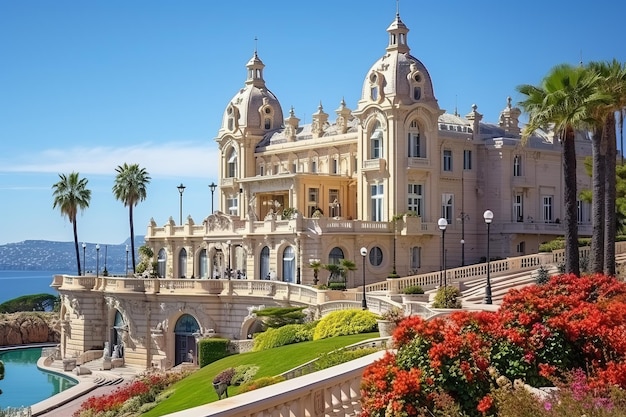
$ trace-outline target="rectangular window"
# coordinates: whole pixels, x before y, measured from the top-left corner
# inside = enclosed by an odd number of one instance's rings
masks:
[[[513,176],[518,177],[522,176],[521,156],[520,155],[516,155],[514,156],[513,165]]]
[[[238,196],[232,196],[228,198],[227,199],[227,203],[228,213],[231,215],[238,215]]]
[[[545,195],[547,196],[542,196],[542,211],[543,219],[541,219],[545,222],[552,222],[553,220],[553,196],[549,196]]]
[[[471,170],[472,168],[472,151],[470,150],[464,150],[463,159],[463,169],[466,170]]]
[[[265,168],[264,166],[260,166],[259,169],[259,175],[264,176],[265,174]]]
[[[337,174],[339,170],[338,167],[338,158],[337,160],[336,158],[332,160],[331,167],[331,173],[333,174]]]
[[[453,202],[454,196],[450,193],[442,193],[442,212],[441,217],[446,219],[448,224],[452,224],[453,212]]]
[[[523,241],[519,243],[518,243],[516,247],[516,250],[518,254],[524,255],[525,253],[525,242]]]
[[[523,195],[520,193],[516,193],[514,196],[513,207],[513,211],[514,221],[519,222],[523,222],[524,218],[523,217]]]
[[[408,145],[409,147],[408,152],[408,156],[411,157],[421,157],[420,140],[420,134],[418,133],[408,133]]]
[[[443,171],[452,171],[452,151],[446,148],[443,152]]]
[[[337,189],[329,189],[329,213],[330,217],[334,217],[341,216],[341,213],[339,199],[339,190]]]
[[[377,184],[371,186],[371,221],[383,221],[383,204],[384,188],[383,184]]]
[[[416,214],[421,217],[425,216],[424,215],[423,211],[424,207],[423,184],[408,184],[408,201],[407,210]]]
[[[413,274],[417,274],[418,270],[421,266],[421,247],[412,247],[411,250],[411,273]]]
[[[313,213],[318,209],[319,209],[318,205],[319,199],[319,188],[309,188],[308,191],[308,198],[307,205],[309,209],[309,217],[313,217]]]
[[[317,173],[317,162],[315,161],[311,161],[311,173]]]
[[[292,163],[292,173],[296,173],[297,171],[297,165],[294,161],[294,163]]]

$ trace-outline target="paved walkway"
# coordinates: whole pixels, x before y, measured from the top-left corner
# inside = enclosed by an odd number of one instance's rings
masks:
[[[102,360],[91,361],[83,365],[83,375],[77,375],[76,368],[73,372],[63,371],[63,361],[57,360],[47,364],[46,358],[39,358],[38,367],[50,372],[56,373],[77,381],[77,385],[47,399],[31,406],[32,416],[55,417],[70,417],[89,396],[97,396],[110,393],[124,383],[131,380],[145,370],[123,366],[106,371],[102,369]]]

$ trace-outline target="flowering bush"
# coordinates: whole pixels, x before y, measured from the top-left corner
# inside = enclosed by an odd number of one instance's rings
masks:
[[[363,416],[397,416],[444,415],[443,404],[452,400],[466,416],[496,415],[498,406],[495,395],[497,375],[512,381],[519,380],[534,386],[550,386],[564,379],[572,369],[586,369],[585,382],[591,391],[597,393],[609,386],[626,388],[626,285],[606,276],[597,275],[578,278],[572,275],[560,275],[551,278],[547,285],[527,287],[509,292],[497,312],[456,312],[447,317],[425,321],[418,317],[409,317],[400,323],[393,336],[397,351],[376,362],[365,371],[362,382]]]
[[[108,417],[112,417],[122,413],[126,403],[134,400],[137,406],[155,401],[157,395],[169,386],[187,375],[184,373],[163,373],[161,374],[152,374],[139,377],[133,381],[121,386],[109,394],[100,396],[92,396],[82,403],[80,409],[73,414],[76,417],[93,417],[106,415]]]
[[[235,369],[231,367],[223,370],[213,378],[213,384],[225,384],[230,385],[233,377],[235,374]]]

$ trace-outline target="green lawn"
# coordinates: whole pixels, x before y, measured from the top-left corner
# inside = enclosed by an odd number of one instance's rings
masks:
[[[195,372],[172,387],[174,393],[167,399],[160,403],[156,407],[142,415],[146,417],[155,417],[164,415],[212,402],[218,399],[212,385],[213,378],[224,369],[240,365],[247,364],[259,366],[259,370],[255,377],[274,376],[303,364],[327,352],[365,340],[379,337],[378,332],[335,337],[314,341],[304,342],[280,347],[259,352],[251,352],[230,356],[210,364]],[[231,386],[228,391],[229,396],[236,395],[240,387]]]

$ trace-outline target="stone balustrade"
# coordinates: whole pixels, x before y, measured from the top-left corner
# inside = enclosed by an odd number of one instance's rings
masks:
[[[336,366],[239,395],[201,406],[170,414],[169,417],[284,417],[298,416],[356,416],[360,411],[360,389],[361,379],[364,369],[376,360],[382,358],[386,351],[380,351],[370,355]]]

